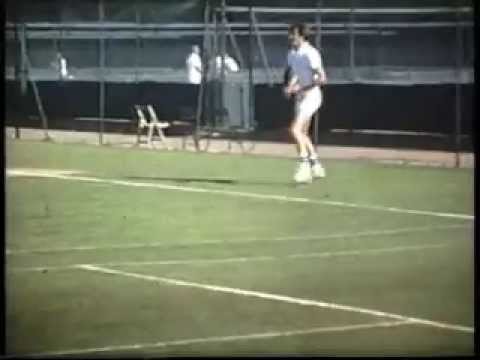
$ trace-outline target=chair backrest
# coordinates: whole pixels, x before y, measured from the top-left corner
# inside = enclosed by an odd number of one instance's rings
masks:
[[[150,105],[147,105],[147,109],[149,113],[150,118],[152,122],[159,122],[158,118],[154,109],[152,105],[148,104]]]
[[[160,122],[154,109],[152,105],[135,105],[134,108],[139,121],[139,128],[149,127],[166,128],[171,125],[167,122]],[[146,116],[145,112],[148,112],[148,116]]]
[[[134,108],[139,120],[139,126],[142,127],[146,126],[148,123],[148,121],[143,111],[142,106],[138,105],[135,105]]]

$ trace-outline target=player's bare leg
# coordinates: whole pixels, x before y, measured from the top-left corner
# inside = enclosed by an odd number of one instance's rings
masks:
[[[326,176],[325,170],[318,158],[315,146],[313,144],[309,135],[309,131],[311,120],[307,121],[302,129],[305,137],[305,143],[309,156],[310,166],[311,164],[312,176],[315,178],[322,178]]]
[[[303,131],[305,120],[301,118],[297,117],[292,123],[290,130],[291,133],[296,142],[299,156],[298,165],[294,177],[295,182],[300,183],[307,183],[312,181],[312,176],[308,154],[307,141],[308,139],[305,135]]]

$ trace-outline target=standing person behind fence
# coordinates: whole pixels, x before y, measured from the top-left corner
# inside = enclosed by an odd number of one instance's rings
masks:
[[[186,64],[188,80],[189,83],[197,85],[201,83],[202,79],[202,60],[200,54],[200,49],[198,45],[192,45],[192,51],[186,59]]]
[[[307,40],[307,30],[305,24],[292,24],[288,30],[288,37],[290,49],[287,58],[287,70],[286,83],[284,87],[284,92],[287,97],[295,96],[295,108],[294,117],[290,127],[290,131],[296,143],[299,157],[299,161],[298,166],[294,175],[294,182],[301,183],[311,182],[313,178],[325,177],[325,170],[319,160],[314,146],[309,135],[309,131],[312,116],[317,112],[322,103],[322,94],[320,86],[326,83],[326,77],[321,56],[318,50],[311,45]]]
[[[229,55],[229,54],[225,53],[224,57],[224,61],[226,73],[234,73],[239,72],[240,68],[238,64],[234,58]],[[215,64],[218,75],[219,74],[221,73],[222,63],[222,58],[219,54],[215,59]]]
[[[61,52],[57,52],[56,57],[56,62],[55,60],[54,66],[57,70],[59,75],[60,80],[71,79],[73,78],[73,76],[69,74],[68,68],[67,65],[67,60],[63,55]]]

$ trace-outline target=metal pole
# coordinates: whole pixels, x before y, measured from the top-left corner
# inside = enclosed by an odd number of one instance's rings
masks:
[[[22,96],[27,96],[27,87],[28,83],[27,74],[27,65],[26,56],[27,58],[26,49],[26,27],[23,22],[20,26],[16,25],[16,29],[20,28],[19,40],[20,42],[20,71],[19,75],[20,83],[20,87]]]
[[[26,87],[28,80],[31,82],[32,88],[36,103],[42,123],[42,127],[44,131],[44,140],[46,141],[51,140],[48,133],[48,121],[38,89],[37,85],[35,80],[31,78],[31,64],[28,56],[27,43],[26,28],[25,23],[22,23],[22,30],[20,40],[21,40],[22,62],[22,71],[25,75],[24,83],[26,93]]]
[[[379,24],[377,27],[378,34],[377,38],[378,42],[377,55],[377,60],[378,62],[376,66],[375,64],[375,69],[377,70],[377,74],[381,75],[383,71],[383,45],[382,40],[383,42],[382,35],[382,28]]]
[[[455,84],[455,128],[454,132],[455,144],[455,166],[457,169],[460,165],[461,139],[462,124],[461,97],[462,99],[461,88],[462,67],[463,63],[463,35],[462,28],[458,24],[461,19],[461,15],[459,10],[456,15],[457,15],[456,40],[457,49],[456,54],[456,68],[457,78]]]
[[[133,113],[133,119],[136,119],[138,115],[136,113],[136,106],[141,104],[141,88],[139,84],[138,72],[139,64],[139,60],[141,55],[140,50],[140,42],[141,42],[139,30],[140,20],[140,10],[138,4],[138,0],[135,0],[134,6],[135,16],[135,25],[136,23],[135,32],[135,61],[134,65],[135,87],[136,90],[135,95],[135,100],[133,108],[131,108]],[[134,123],[133,126],[137,128],[135,129],[136,137],[136,145],[140,146],[141,130],[138,124]]]
[[[360,14],[432,14],[453,13],[457,10],[452,10],[452,6],[446,6],[442,7],[438,6],[436,7],[409,7],[381,8],[377,7],[373,8],[359,8],[355,10],[355,13]],[[309,14],[314,13],[318,10],[315,8],[291,8],[267,7],[255,6],[253,10],[257,13],[280,14]],[[347,14],[352,11],[348,8],[340,8],[325,8],[321,10],[322,13],[339,14]],[[244,13],[249,11],[247,6],[227,6],[226,11],[230,13]],[[471,13],[472,11],[472,6],[458,7],[458,12]]]
[[[139,56],[140,56],[139,52],[140,44],[140,37],[139,30],[140,16],[138,4],[138,0],[136,0],[134,4],[135,16],[136,27],[135,30],[135,60],[134,67],[135,79],[135,83],[138,90],[138,82],[139,82],[138,78]]]
[[[105,66],[105,43],[104,32],[102,29],[100,40],[99,47],[100,45],[99,52],[100,80],[99,87],[100,85],[99,94],[99,116],[100,120],[99,125],[99,144],[102,145],[103,143],[104,124],[105,110],[105,72],[104,74]],[[104,4],[103,0],[99,0],[99,8],[98,6],[99,14],[99,20],[101,23],[104,19]]]
[[[255,86],[254,88],[253,59],[253,48],[254,44],[253,33],[253,22],[252,24],[253,16],[253,12],[251,4],[249,7],[249,32],[248,55],[248,60],[249,82],[249,127],[253,125],[254,121],[254,94]]]
[[[351,81],[355,81],[356,76],[355,71],[355,56],[354,33],[353,29],[354,19],[354,0],[351,0],[351,5],[349,17],[349,45],[350,49],[349,54],[349,62]]]
[[[315,21],[317,28],[316,44],[318,49],[320,49],[322,45],[322,33],[321,29],[322,25],[321,11],[322,5],[322,0],[318,0],[317,2],[317,6],[318,10],[316,14],[316,21]]]
[[[265,70],[269,78],[269,86],[272,87],[275,80],[277,80],[275,75],[269,65],[264,45],[261,37],[259,28],[258,27],[258,23],[256,19],[255,13],[253,11],[249,14],[251,15],[251,20],[253,24],[255,33],[256,34],[257,42]]]
[[[15,56],[14,73],[14,79],[15,87],[20,91],[16,92],[16,97],[17,95],[15,110],[16,115],[20,117],[18,113],[19,109],[23,107],[20,102],[24,97],[24,88],[22,83],[24,76],[22,72],[24,62],[23,59],[22,52],[18,30],[18,26],[16,25],[14,28],[14,42],[15,46],[14,51]],[[17,117],[15,120],[14,132],[14,136],[16,139],[20,138],[20,130],[17,123],[18,119]],[[18,14],[18,6],[15,6],[13,15],[15,24],[19,23]]]
[[[316,29],[315,40],[316,47],[320,53],[321,41],[321,15],[320,11],[318,11],[315,16]],[[319,117],[319,111],[317,111],[314,116],[314,142],[313,144],[316,148],[318,145],[318,131],[319,125],[318,127]],[[317,8],[320,9],[321,7],[321,0],[317,0]]]
[[[214,10],[213,15],[214,30],[213,43],[213,48],[211,65],[213,69],[212,70],[213,75],[211,81],[211,92],[210,105],[211,103],[210,110],[210,115],[213,120],[212,125],[212,129],[216,128],[217,124],[217,119],[218,97],[218,70],[217,66],[218,44],[218,35],[219,33],[217,17],[217,14]]]
[[[353,23],[354,25],[354,0],[351,0],[350,12],[349,17],[349,49],[350,47],[349,55],[349,59],[350,77],[353,87],[356,78],[355,69],[355,53]],[[354,116],[351,116],[350,123],[348,131],[350,136],[353,136],[353,128]]]
[[[226,15],[223,19],[226,29],[232,45],[232,47],[239,62],[239,64],[241,69],[245,68],[245,63],[241,52],[237,42],[236,39],[235,35],[232,30],[230,24],[227,20]]]
[[[205,95],[206,91],[206,86],[208,67],[209,55],[208,42],[209,32],[210,2],[207,0],[205,5],[204,14],[204,33],[203,38],[202,61],[202,65],[201,82],[199,86],[197,97],[197,105],[195,117],[195,129],[193,135],[194,144],[197,151],[201,151],[199,142],[201,122],[202,116],[205,112],[204,106],[206,97]],[[185,141],[184,144],[185,147]]]
[[[221,9],[221,41],[220,45],[221,55],[221,72],[220,77],[221,75],[220,88],[220,123],[223,128],[224,123],[225,95],[225,74],[226,40],[226,20],[225,22],[226,16],[225,9],[226,5],[225,0],[222,0]]]
[[[58,37],[54,37],[52,38],[53,42],[53,46],[55,55],[56,57],[56,54],[60,52],[59,39]],[[58,33],[61,35],[61,32]]]
[[[217,42],[217,26],[215,13],[210,0],[208,0],[209,7],[210,7],[208,19],[208,29],[207,44],[208,44],[205,61],[205,98],[204,103],[205,109],[203,119],[205,128],[210,132],[215,124],[215,112],[216,104],[215,106],[216,92],[215,84],[216,76],[216,66]]]

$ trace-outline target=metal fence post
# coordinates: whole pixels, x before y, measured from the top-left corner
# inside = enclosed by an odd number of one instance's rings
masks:
[[[100,46],[99,51],[100,78],[99,91],[99,144],[102,145],[103,143],[104,123],[105,111],[105,72],[104,74],[105,66],[105,35],[102,27],[102,29],[99,46]],[[102,22],[104,21],[104,0],[99,0],[99,8],[98,6],[99,14],[99,21]]]
[[[454,131],[455,153],[455,166],[457,169],[460,165],[461,140],[462,122],[462,115],[461,102],[462,98],[461,85],[462,77],[463,55],[463,30],[460,25],[461,19],[461,15],[460,11],[457,11],[456,16],[457,20],[456,31],[456,70],[455,93],[455,126]]]
[[[221,9],[221,15],[220,13],[221,18],[220,22],[221,24],[220,47],[221,57],[220,90],[220,126],[222,127],[224,126],[225,118],[224,110],[225,108],[225,87],[226,71],[225,67],[226,53],[227,53],[226,48],[226,24],[225,17],[226,19],[226,14],[225,10],[226,4],[225,0],[222,0]]]
[[[315,15],[316,30],[315,41],[316,47],[320,53],[321,41],[321,13],[318,11]],[[318,132],[319,126],[318,121],[319,123],[319,110],[315,113],[314,118],[314,142],[313,144],[316,148],[318,145],[318,140],[319,136]],[[317,8],[320,9],[322,5],[321,0],[317,0]],[[323,57],[321,53],[322,59]],[[323,88],[322,91],[323,93]]]
[[[254,45],[253,32],[253,10],[251,4],[249,7],[249,27],[248,58],[248,63],[249,85],[249,126],[252,126],[254,122],[254,94],[255,88],[254,84],[253,63],[253,49]]]

